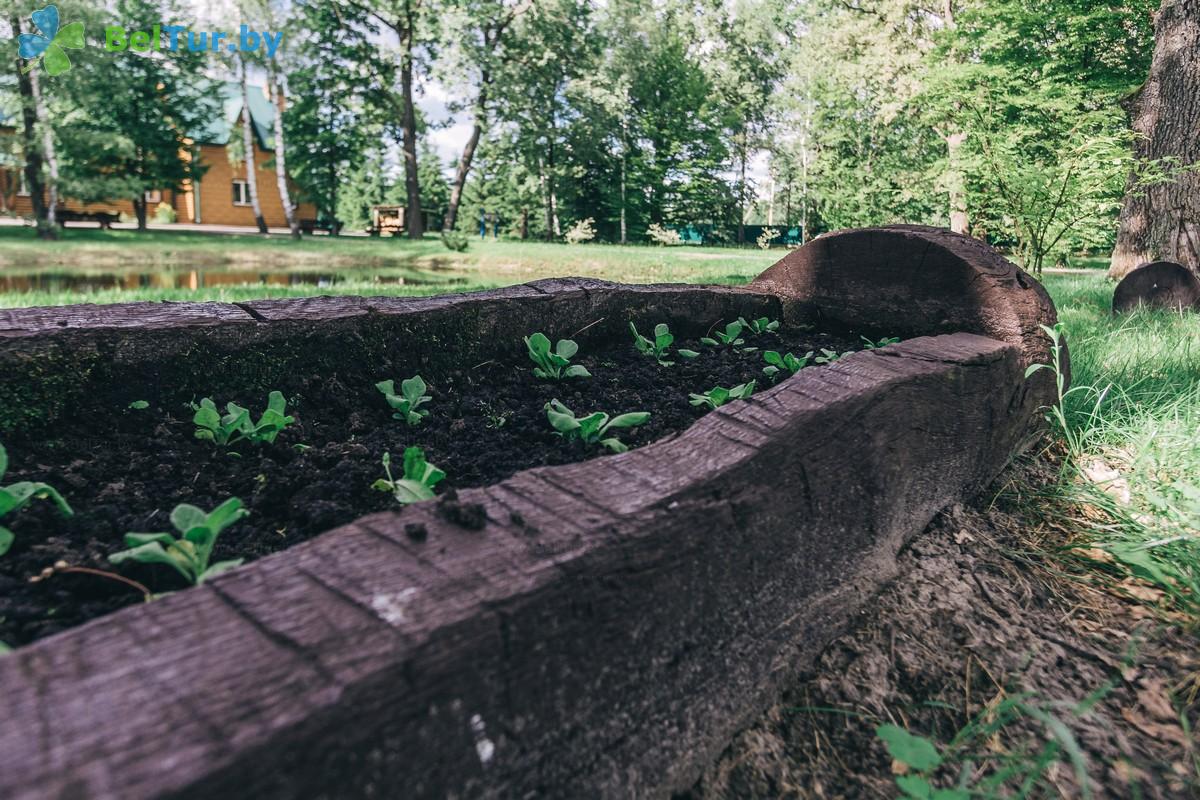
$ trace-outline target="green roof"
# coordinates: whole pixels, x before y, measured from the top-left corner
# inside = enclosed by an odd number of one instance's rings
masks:
[[[242,112],[242,99],[241,84],[236,82],[221,83],[222,114],[217,118],[211,120],[202,128],[196,131],[192,138],[198,143],[218,145],[226,145]],[[274,147],[273,137],[275,108],[268,100],[261,86],[247,85],[247,94],[253,129],[259,145],[268,151]]]

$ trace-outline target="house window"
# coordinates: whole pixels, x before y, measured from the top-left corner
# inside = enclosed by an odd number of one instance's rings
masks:
[[[250,197],[248,184],[246,181],[234,180],[232,185],[233,191],[233,205],[238,206],[246,206],[250,205]]]
[[[156,205],[162,201],[162,194],[161,190],[151,190],[144,193],[144,198],[146,203]]]

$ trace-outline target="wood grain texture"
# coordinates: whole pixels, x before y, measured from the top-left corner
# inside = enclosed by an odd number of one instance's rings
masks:
[[[525,472],[493,487],[459,493],[459,502],[484,504],[489,522],[482,532],[457,528],[432,502],[362,520],[183,593],[88,624],[0,659],[7,714],[0,724],[0,797],[82,797],[661,797],[684,785],[860,607],[863,600],[892,574],[894,554],[940,509],[972,492],[998,471],[1026,422],[1013,409],[1022,371],[1017,349],[989,338],[960,334],[916,340],[809,370],[748,401],[721,408],[681,435],[623,455]],[[429,538],[418,545],[404,534],[410,523],[425,524]]]
[[[1114,290],[1112,309],[1114,314],[1125,313],[1144,305],[1150,308],[1178,311],[1193,309],[1200,310],[1200,277],[1181,264],[1167,261],[1157,261],[1139,266],[1124,277]]]
[[[769,268],[752,283],[750,287],[786,298],[789,318],[832,319],[853,325],[868,326],[904,337],[961,331],[989,336],[1018,346],[1025,364],[1049,363],[1049,341],[1039,326],[1057,322],[1056,309],[1042,285],[982,241],[944,229],[922,226],[898,225],[845,231],[821,236]],[[1034,409],[1053,400],[1055,388],[1053,376],[1044,370],[1030,382],[1029,402]],[[1069,373],[1069,356],[1063,355]]]

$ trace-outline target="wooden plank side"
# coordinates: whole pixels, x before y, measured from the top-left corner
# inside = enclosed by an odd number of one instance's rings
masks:
[[[483,504],[489,521],[483,530],[466,530],[447,520],[442,500],[370,517],[161,601],[124,611],[0,658],[0,686],[13,701],[0,725],[0,797],[85,797],[663,797],[688,783],[735,731],[767,704],[782,681],[815,655],[893,571],[895,552],[938,511],[996,475],[1028,423],[1012,399],[1023,383],[1019,349],[987,338],[958,334],[917,340],[810,369],[747,401],[722,408],[680,435],[622,455],[526,472],[491,488],[459,492],[458,502]],[[409,540],[405,525],[424,524],[427,540]]]

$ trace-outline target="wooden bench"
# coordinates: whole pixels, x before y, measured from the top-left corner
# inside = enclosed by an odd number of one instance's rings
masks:
[[[61,227],[65,227],[66,222],[77,222],[84,221],[97,222],[102,229],[110,229],[113,223],[119,221],[119,214],[101,211],[81,212],[60,208],[56,212],[56,221]]]

